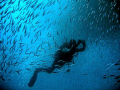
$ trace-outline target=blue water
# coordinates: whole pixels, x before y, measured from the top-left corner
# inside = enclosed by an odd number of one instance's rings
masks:
[[[1,16],[0,23],[0,89],[7,90],[119,90],[120,82],[120,19],[118,5],[115,1],[105,0],[0,0],[0,18]],[[33,87],[28,87],[28,84],[33,74],[35,69],[41,67],[49,67],[54,60],[54,54],[64,42],[68,42],[72,39],[75,39],[76,41],[81,40],[85,40],[86,44],[86,48],[84,52],[79,52],[77,56],[73,58],[74,62],[69,63],[69,65],[65,65],[60,69],[54,69],[58,73],[53,73],[49,74],[45,72],[40,72],[35,83]],[[70,69],[70,72],[67,72],[67,69]]]

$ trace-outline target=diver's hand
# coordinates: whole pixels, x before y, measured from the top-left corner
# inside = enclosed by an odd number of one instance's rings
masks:
[[[80,43],[81,43],[85,45],[85,40],[78,40],[78,44],[77,42],[76,46],[77,48]]]

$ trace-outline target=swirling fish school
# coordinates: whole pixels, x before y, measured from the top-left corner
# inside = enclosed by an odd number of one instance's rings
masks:
[[[54,55],[56,51],[60,49],[60,45],[61,45],[65,42],[67,42],[72,39],[76,40],[83,39],[86,41],[88,49],[92,51],[86,52],[80,56],[74,58],[82,60],[81,57],[84,57],[86,61],[80,65],[80,70],[73,72],[78,74],[73,75],[76,77],[72,77],[69,75],[70,79],[67,81],[68,78],[62,79],[60,77],[58,78],[65,81],[57,83],[54,79],[54,84],[51,85],[53,79],[50,79],[51,82],[48,82],[51,84],[46,84],[46,81],[49,81],[48,77],[45,81],[44,79],[41,85],[44,87],[47,87],[53,90],[57,88],[58,89],[79,89],[84,90],[89,88],[85,85],[92,86],[92,85],[95,87],[89,89],[94,89],[98,88],[97,85],[100,87],[100,85],[93,82],[88,83],[89,78],[85,78],[81,76],[77,76],[81,74],[77,71],[84,71],[83,68],[87,71],[86,67],[81,66],[87,64],[87,67],[91,65],[86,62],[90,57],[90,62],[97,62],[93,60],[95,60],[98,55],[99,59],[96,61],[101,61],[101,60],[105,61],[107,57],[108,61],[105,62],[113,62],[111,58],[108,56],[110,51],[110,56],[118,57],[119,55],[120,31],[120,0],[0,0],[0,88],[8,86],[7,90],[8,89],[15,90],[13,89],[22,90],[26,90],[28,89],[26,85],[35,68],[38,68],[42,66],[49,67],[49,66],[55,57]],[[117,83],[115,86],[119,85],[119,75],[114,74],[110,74],[103,77],[105,81],[109,76],[111,79],[113,76]],[[106,73],[113,67],[117,66],[116,72],[120,71],[119,65],[120,65],[119,61],[107,68]],[[104,66],[100,66],[94,65],[97,66],[93,69],[89,69],[92,71],[84,72],[81,75],[88,77],[89,73],[88,72],[92,73],[98,67],[102,68]],[[63,71],[66,71],[73,74],[71,69],[63,69]],[[37,85],[34,89],[38,89],[47,90]],[[67,83],[72,81],[73,85],[69,86]],[[59,72],[55,71],[56,77]],[[65,77],[66,77],[68,73],[65,73]],[[95,73],[91,76],[97,75]],[[94,77],[90,79],[96,79]],[[117,58],[113,60],[118,60]],[[64,87],[59,87],[63,85]],[[50,77],[52,78],[52,74]],[[50,87],[53,86],[53,88]],[[98,52],[96,53],[93,52]],[[41,75],[44,76],[46,75]],[[108,90],[107,86],[106,87]]]

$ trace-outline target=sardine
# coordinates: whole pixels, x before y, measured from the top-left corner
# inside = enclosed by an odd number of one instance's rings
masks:
[[[117,79],[120,78],[120,76],[117,76],[113,79]]]
[[[19,72],[23,70],[18,70],[14,72],[18,73],[18,75],[21,73]]]
[[[26,68],[26,70],[31,71],[29,68]]]
[[[113,65],[120,65],[120,63],[116,63]]]

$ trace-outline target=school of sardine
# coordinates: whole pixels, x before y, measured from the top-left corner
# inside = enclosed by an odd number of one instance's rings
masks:
[[[116,29],[120,29],[120,22],[119,11],[117,4],[114,0],[110,2],[108,2],[105,0],[99,0],[95,1],[98,2],[94,8],[91,4],[93,3],[92,0],[42,0],[44,1],[36,0],[0,0],[0,53],[1,51],[0,56],[1,57],[0,62],[0,79],[4,81],[11,81],[10,77],[9,76],[14,73],[17,73],[19,76],[23,70],[26,70],[32,72],[34,68],[41,66],[48,67],[46,63],[53,62],[54,58],[54,53],[59,49],[60,45],[64,42],[69,41],[68,36],[78,39],[84,35],[84,39],[89,40],[88,43],[93,43],[97,46],[99,44],[104,47],[106,44],[103,39],[104,38],[115,38],[120,35],[120,31],[116,31]],[[117,80],[116,81],[115,85],[120,82],[120,75],[116,76],[117,75],[113,75],[107,76],[108,75],[103,75],[103,79],[107,78],[108,77],[115,77],[113,78]],[[120,66],[120,59],[119,61],[113,64],[113,66]],[[27,63],[27,65],[24,69],[18,67],[24,65],[24,63]],[[53,58],[53,60],[47,60],[44,58],[48,58],[49,57]],[[71,70],[67,69],[66,71],[67,73]],[[86,30],[86,27],[89,27],[89,30]],[[117,68],[117,70],[120,70],[120,68]],[[110,8],[109,11],[106,9]],[[62,4],[65,2],[67,4]],[[94,38],[89,38],[92,36]],[[53,73],[58,73],[54,71]],[[86,73],[82,75],[87,75]],[[16,69],[11,69],[11,68],[15,68]],[[99,48],[100,52],[101,48]],[[110,35],[112,34],[113,36]]]

